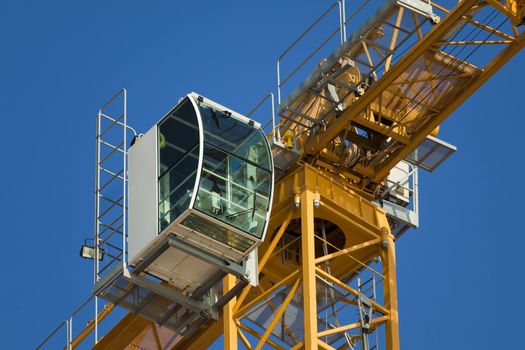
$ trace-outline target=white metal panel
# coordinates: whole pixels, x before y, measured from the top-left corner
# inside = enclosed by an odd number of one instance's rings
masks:
[[[189,208],[193,208],[197,196],[202,170],[204,153],[204,134],[202,122],[202,117],[200,113],[200,110],[197,105],[191,94],[188,94],[187,97],[191,103],[194,109],[197,120],[199,132],[199,155],[198,166],[196,174],[197,174],[196,179],[192,193],[192,197],[190,201]]]
[[[259,280],[258,259],[258,249],[255,249],[247,256],[244,262],[247,266],[248,278],[250,282],[250,283],[253,287],[257,287],[259,284]]]
[[[409,189],[410,185],[409,181],[410,171],[410,167],[408,163],[404,161],[400,161],[390,172],[389,176],[387,178],[387,186],[389,190],[388,197],[393,197],[398,201],[404,202],[406,206],[410,201],[410,193]]]
[[[227,111],[231,113],[231,117],[237,120],[242,122],[242,123],[251,125],[258,129],[262,128],[260,123],[241,114],[235,111],[205,97],[197,93],[193,92],[187,96],[191,96],[195,100],[202,96],[204,103],[220,111]]]
[[[157,204],[158,200],[157,161],[157,129],[156,125],[143,136],[137,139],[135,143],[129,150],[128,191],[129,191],[128,210],[128,260],[130,264],[135,263],[134,259],[138,257],[140,252],[145,248],[157,237],[158,231],[158,220]]]
[[[170,247],[145,270],[149,273],[161,279],[182,290],[189,291],[193,291],[208,280],[214,275],[219,273],[220,269],[215,266],[172,247]]]

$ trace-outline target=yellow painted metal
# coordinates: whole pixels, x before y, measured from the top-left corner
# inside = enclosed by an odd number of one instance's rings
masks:
[[[516,25],[520,25],[524,23],[525,19],[525,1],[523,0],[506,0],[506,2],[505,9],[515,17],[514,24]]]
[[[266,290],[261,291],[260,295],[259,295],[251,300],[245,305],[241,308],[235,313],[235,317],[240,317],[247,311],[261,301],[269,296],[283,286],[289,285],[296,279],[299,273],[300,272],[296,270],[285,277],[280,281],[274,284]],[[241,302],[237,303],[237,307],[241,306]]]
[[[286,228],[290,222],[292,216],[292,212],[291,210],[284,220],[279,230],[273,239],[272,239],[263,256],[259,259],[258,266],[259,271],[262,271],[266,263],[270,257],[273,251],[279,242],[281,238],[284,233]],[[237,313],[239,307],[243,302],[250,291],[252,285],[248,285],[241,294],[238,299],[239,301],[234,307],[233,312]]]
[[[246,288],[238,298],[227,305],[218,322],[209,321],[198,333],[179,342],[173,349],[204,349],[210,346],[221,334],[225,334],[225,349],[235,349],[239,338],[247,348],[257,348],[250,344],[247,334],[257,339],[259,349],[265,344],[278,349],[284,348],[271,339],[273,327],[279,322],[284,322],[282,316],[292,298],[297,296],[302,280],[302,305],[305,333],[295,338],[296,344],[290,347],[307,349],[328,348],[328,344],[319,336],[317,327],[318,317],[316,293],[318,288],[317,281],[321,278],[346,291],[350,296],[344,302],[354,307],[358,291],[341,281],[355,272],[367,267],[369,262],[380,254],[384,231],[389,232],[385,211],[372,203],[369,195],[345,185],[343,179],[335,179],[327,173],[305,163],[280,181],[276,187],[274,208],[269,226],[269,239],[261,246],[259,263],[261,268],[260,288]],[[391,334],[397,335],[397,305],[395,289],[390,288],[388,293],[389,305],[373,302],[373,308],[383,315],[371,322],[371,328],[387,323]],[[243,321],[250,312],[264,303],[269,304],[274,315],[269,325],[262,333]],[[316,234],[315,220],[325,220],[338,226],[344,236],[344,245],[337,246]],[[136,316],[134,320],[127,319],[120,325],[121,331],[108,336],[114,339],[130,334],[140,335],[150,325],[146,321],[141,327]],[[301,236],[283,245],[283,236],[293,220],[301,223]],[[272,306],[271,297],[285,286],[292,286],[281,306]],[[395,286],[395,264],[390,262],[389,269],[374,272],[377,276],[389,281]],[[284,249],[298,249],[299,261],[283,263]],[[335,333],[361,327],[354,324],[340,324]],[[320,243],[326,243],[330,250],[327,254],[320,254],[318,247]],[[298,194],[301,199],[301,209],[295,209],[294,198]],[[386,349],[399,350],[398,342],[392,341]],[[328,262],[331,268],[330,273],[321,268]],[[127,324],[136,327],[130,332],[125,332]],[[227,291],[233,281],[225,281],[224,286]],[[314,198],[319,199],[319,208],[314,207]],[[110,349],[113,343],[100,349]],[[393,322],[390,315],[396,315]],[[324,337],[329,333],[320,332]],[[294,333],[288,329],[289,334]]]
[[[425,35],[423,39],[416,44],[391,69],[381,77],[378,82],[369,89],[366,94],[356,101],[352,108],[344,111],[339,118],[333,121],[328,127],[325,132],[309,139],[305,147],[308,153],[317,154],[342,130],[375,99],[394,82],[397,77],[403,72],[448,31],[471,7],[477,3],[477,0],[463,0],[445,18],[442,22]]]
[[[512,21],[520,18],[515,9],[521,8],[523,1],[519,0],[516,4],[507,3],[507,8],[516,8],[511,11],[495,0],[483,4],[478,0],[466,0],[459,2],[451,11],[437,4],[432,4],[446,15],[444,19],[425,34],[420,26],[417,30],[418,40],[395,64],[391,65],[392,54],[386,57],[383,74],[363,95],[351,101],[348,108],[334,117],[336,112],[330,112],[322,119],[327,128],[316,128],[315,131],[305,132],[303,138],[305,155],[313,164],[331,170],[336,175],[345,174],[347,180],[355,186],[363,188],[371,183],[375,185],[367,187],[369,191],[374,192],[396,164],[411,152],[429,135],[436,135],[439,125],[491,76],[491,71],[497,71],[501,66],[493,70],[494,64],[505,63],[523,47],[522,40],[524,33],[520,33],[517,27],[500,25],[494,28],[472,18],[472,9],[483,6],[491,8],[502,13]],[[336,155],[330,150],[340,143],[341,135],[353,131],[356,124],[396,141],[385,147],[369,154],[352,167],[353,175],[358,174],[357,179],[351,177],[343,164],[345,155]],[[479,67],[467,61],[470,54],[464,60],[444,52],[444,47],[468,45],[479,47],[495,46],[493,50],[494,58],[485,66]],[[460,28],[465,24],[472,25],[487,35],[486,40],[455,41],[452,28]],[[362,40],[361,51],[371,67],[373,63],[369,54],[369,44]],[[396,27],[388,38],[390,42],[389,49],[395,48],[399,31]],[[399,25],[406,19],[401,8],[393,20]],[[451,70],[450,74],[439,75],[438,67],[446,67]],[[447,94],[447,103],[442,104],[439,94]],[[499,37],[504,40],[489,40],[490,35]],[[416,25],[421,22],[413,15],[413,21]],[[402,115],[402,108],[409,111]],[[426,95],[427,89],[432,91]]]
[[[432,130],[440,124],[483,84],[491,77],[517,53],[525,46],[525,31],[517,37],[513,43],[509,45],[488,64],[481,74],[477,77],[473,83],[463,90],[461,94],[453,101],[449,104],[425,127],[417,134],[412,137],[412,144],[403,151],[392,157],[376,175],[374,179],[378,181],[385,177],[393,166],[406,157],[415,147],[421,143]]]
[[[340,280],[363,268],[375,257],[379,255],[383,232],[388,226],[385,212],[371,202],[367,195],[353,190],[337,180],[329,177],[324,172],[304,163],[302,166],[281,180],[277,186],[274,211],[270,224],[270,232],[275,229],[275,234],[271,240],[262,246],[260,262],[264,260],[261,271],[260,290],[252,288],[242,301],[239,297],[235,315],[239,328],[257,338],[259,348],[265,342],[270,340],[269,336],[278,321],[285,322],[277,317],[283,313],[289,301],[294,296],[299,276],[303,277],[302,305],[304,328],[304,333],[291,348],[303,349],[332,348],[320,338],[317,329],[318,315],[316,294],[319,287],[316,282],[321,278],[346,291],[353,298],[359,295],[358,291]],[[315,221],[320,219],[335,223],[341,228],[345,238],[345,246],[338,247],[316,235]],[[250,313],[266,302],[275,315],[265,330],[264,334],[260,334],[257,330],[242,322]],[[280,247],[276,242],[276,238],[281,238],[293,219],[301,223],[301,236]],[[392,302],[389,308],[373,301],[373,308],[384,315],[371,322],[371,329],[390,320],[389,315],[397,304]],[[299,248],[300,261],[283,264],[281,252],[285,246]],[[279,289],[293,284],[285,300],[278,309],[271,306],[271,298]],[[318,247],[321,242],[327,243],[331,250],[328,254],[320,255]],[[361,324],[349,326],[343,324],[335,333],[350,329],[360,328]],[[294,208],[294,198],[297,194],[301,197],[300,209]],[[331,274],[319,268],[330,261]],[[376,272],[376,276],[395,281],[395,275],[392,277]],[[293,338],[291,330],[281,323],[281,327]],[[320,200],[319,208],[314,208],[314,197]],[[347,299],[348,305],[355,305],[355,301]],[[396,323],[391,323],[393,328],[397,327]],[[399,349],[391,346],[388,350]],[[388,294],[392,299],[396,294]]]
[[[312,350],[317,349],[317,307],[315,261],[314,215],[314,194],[311,189],[307,188],[301,193],[301,242],[302,252],[301,256],[302,262],[303,291],[304,307],[304,346],[306,350]]]
[[[74,349],[80,345],[94,329],[95,328],[95,324],[94,320],[91,320],[86,326],[82,332],[71,342],[71,348]],[[103,310],[99,313],[97,318],[97,322],[100,323],[114,310],[115,306],[114,304],[108,304],[104,306]]]
[[[164,350],[162,349],[163,347],[158,333],[156,324],[154,323],[152,323],[151,326],[152,331],[155,341],[155,342],[157,346],[157,350]]]
[[[393,31],[393,33],[390,44],[389,49],[393,51],[396,45],[399,33],[399,28],[401,27],[401,23],[403,16],[404,12],[404,8],[400,7],[398,11],[398,15],[396,19],[395,28]],[[393,53],[386,58],[384,70],[385,72],[389,70],[393,56]]]
[[[361,327],[361,322],[356,322],[358,323],[354,323],[346,325],[341,327],[328,330],[321,332],[318,333],[319,337],[323,337],[331,335],[350,330],[355,329],[357,329]],[[379,325],[389,320],[389,316],[384,316],[373,319],[371,322],[371,327],[369,328],[373,329]]]
[[[125,350],[130,344],[134,343],[136,338],[143,334],[143,332],[150,327],[150,322],[136,315],[130,313],[123,318],[116,326],[112,328],[110,332],[100,339],[98,343],[92,348],[95,350]]]
[[[271,332],[276,325],[280,320],[281,317],[297,291],[297,290],[302,279],[298,278],[295,282],[289,293],[285,299],[280,307],[276,310],[272,320],[269,325],[264,334],[260,338],[259,342],[255,349],[258,350],[262,349],[269,337]]]
[[[385,279],[383,287],[384,291],[385,308],[389,310],[389,318],[386,324],[386,335],[387,349],[400,349],[399,330],[398,308],[397,295],[396,269],[395,256],[395,245],[393,236],[386,227],[383,231],[382,243],[380,252],[383,265],[383,272]]]
[[[238,335],[241,340],[246,348],[249,350],[253,349],[253,348],[250,343],[248,339],[242,330],[238,327],[237,329],[238,331]]]
[[[224,335],[224,348],[231,350],[237,350],[237,328],[233,314],[234,313],[233,309],[237,298],[233,298],[223,308]],[[223,279],[223,288],[225,293],[232,289],[236,283],[236,276],[229,274]]]
[[[295,138],[294,132],[291,130],[287,130],[283,136],[283,143],[286,148],[291,149],[293,148],[294,140],[294,136]]]
[[[245,331],[251,335],[255,337],[260,339],[263,336],[251,328],[248,327],[242,324],[239,324],[239,328]],[[268,345],[278,350],[283,350],[285,349],[281,346],[280,346],[274,342],[269,339],[268,338],[265,345]]]
[[[361,249],[369,247],[373,245],[377,245],[379,243],[379,239],[374,239],[367,242],[350,247],[331,254],[326,255],[315,260],[315,263],[318,264],[325,261],[330,260],[342,255],[348,255],[353,252]]]
[[[218,321],[210,320],[202,327],[199,332],[190,337],[186,337],[176,344],[172,349],[196,350],[208,349],[223,333],[223,317],[221,316]]]
[[[317,345],[316,349],[331,350],[337,350],[328,344],[320,340],[317,340]]]
[[[349,293],[355,296],[359,296],[359,292],[356,290],[348,286],[344,283],[333,276],[324,271],[319,268],[316,268],[316,273],[320,276],[333,283],[345,290]],[[375,309],[387,315],[391,313],[391,310],[390,310],[385,307],[384,307],[373,301],[371,301],[372,304]]]

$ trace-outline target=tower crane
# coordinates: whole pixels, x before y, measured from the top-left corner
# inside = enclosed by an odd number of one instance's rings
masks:
[[[364,0],[349,11],[342,0],[331,5],[277,60],[277,91],[266,96],[253,111],[260,114],[263,103],[272,102],[270,129],[252,119],[253,112],[244,116],[197,93],[187,94],[150,130],[141,136],[126,123],[126,90],[120,91],[99,110],[97,141],[97,194],[94,247],[88,247],[95,266],[93,293],[97,315],[77,336],[68,330],[67,348],[77,348],[118,306],[129,312],[101,337],[96,334],[93,349],[206,349],[223,334],[225,349],[272,347],[278,349],[400,349],[395,254],[397,240],[410,229],[418,227],[417,170],[433,171],[456,150],[454,146],[438,138],[439,126],[470,96],[525,46],[525,0],[466,0],[458,1],[394,0]],[[287,73],[281,68],[299,42],[331,12],[338,13],[338,29]],[[317,54],[335,36],[339,44],[318,62],[312,63]],[[107,140],[110,128],[119,128],[118,139]],[[106,111],[116,106],[122,109],[115,118]],[[303,78],[298,75],[309,64],[312,69]],[[346,33],[349,22],[357,29]],[[109,303],[102,308],[98,300]]]

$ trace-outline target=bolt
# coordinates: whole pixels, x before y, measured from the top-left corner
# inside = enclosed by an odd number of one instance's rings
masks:
[[[380,245],[382,249],[386,249],[388,248],[388,244],[387,240],[382,240],[380,243]]]

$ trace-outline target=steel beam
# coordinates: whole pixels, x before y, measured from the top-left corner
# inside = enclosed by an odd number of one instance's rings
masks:
[[[280,320],[282,322],[281,318],[284,312],[292,300],[296,293],[299,287],[301,280],[299,277],[295,282],[288,294],[285,298],[280,306],[275,312],[274,316],[272,320],[266,329],[264,334],[261,337],[255,349],[257,350],[261,350],[265,344],[269,337],[272,331]],[[317,323],[317,319],[315,316],[316,321]],[[305,335],[306,338],[306,332]]]
[[[223,309],[224,337],[224,350],[237,350],[237,329],[233,312],[233,308],[237,299],[234,297],[225,305]],[[230,274],[228,274],[223,281],[223,289],[225,294],[229,291],[235,286],[236,282],[236,277]]]
[[[398,310],[397,291],[396,265],[395,254],[395,250],[394,237],[389,231],[385,229],[383,237],[383,248],[380,252],[381,259],[383,266],[383,270],[384,280],[383,284],[384,302],[384,306],[389,312],[389,318],[386,322],[386,350],[400,350]]]
[[[305,147],[306,153],[313,154],[317,154],[328,145],[327,144],[343,130],[349,122],[353,120],[359,115],[386,89],[412,64],[427,50],[447,32],[466,12],[470,10],[472,6],[478,2],[478,0],[462,0],[444,19],[440,24],[436,26],[417,43],[387,72],[373,85],[369,88],[367,92],[354,103],[351,108],[347,108],[338,119],[333,120],[323,133],[311,136],[307,141]]]
[[[306,187],[301,194],[301,242],[302,252],[301,257],[303,288],[304,310],[304,346],[305,350],[316,350],[318,342],[317,339],[317,309],[316,286],[315,248],[314,223],[314,192]]]
[[[393,166],[405,157],[424,140],[426,136],[430,134],[433,129],[439,125],[484,83],[491,77],[516,54],[525,46],[525,32],[522,32],[513,44],[509,45],[498,54],[485,68],[476,80],[462,91],[460,95],[443,109],[435,118],[412,137],[411,146],[404,149],[403,152],[399,152],[383,165],[382,169],[379,170],[374,177],[373,181],[379,181],[385,177]]]

